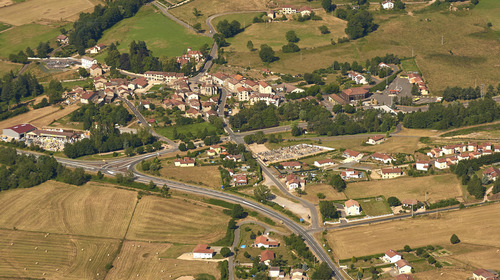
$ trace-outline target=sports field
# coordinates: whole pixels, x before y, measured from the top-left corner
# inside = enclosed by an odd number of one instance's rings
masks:
[[[156,197],[148,196],[141,199],[133,218],[127,235],[127,239],[138,240],[159,241],[175,243],[185,243],[189,244],[204,243],[211,243],[221,238],[225,233],[229,216],[223,215],[219,208],[198,202],[172,198],[167,200]]]
[[[389,249],[400,249],[407,245],[414,247],[433,245],[449,245],[451,234],[457,234],[463,244],[472,244],[500,248],[500,241],[497,234],[500,222],[494,214],[500,212],[500,204],[496,204],[440,214],[433,214],[422,217],[374,224],[341,230],[333,230],[329,231],[327,238],[336,256],[342,259],[349,258],[353,256],[362,256],[385,252]]]
[[[387,180],[375,180],[348,184],[346,190],[344,191],[348,198],[356,199],[362,197],[373,197],[382,195],[386,198],[394,196],[401,200],[408,199],[417,199],[423,202],[427,191],[427,201],[432,203],[442,199],[462,197],[462,191],[461,184],[454,174],[440,175],[412,178],[414,177],[404,177]]]
[[[198,35],[173,21],[151,6],[143,6],[134,17],[123,20],[105,32],[99,43],[109,44],[116,41],[120,42],[118,49],[122,52],[128,52],[130,43],[134,40],[139,41],[145,41],[148,48],[153,51],[153,55],[158,57],[163,56],[171,57],[180,55],[189,47],[196,50],[200,48],[205,43],[211,45],[211,39],[205,36]]]

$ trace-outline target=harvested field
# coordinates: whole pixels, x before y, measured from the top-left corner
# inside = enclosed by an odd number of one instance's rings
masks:
[[[451,234],[457,234],[463,243],[494,247],[500,247],[500,241],[497,234],[500,221],[493,213],[498,213],[500,209],[500,203],[483,206],[463,210],[408,219],[374,224],[341,230],[331,230],[328,234],[327,238],[336,256],[342,259],[349,258],[353,256],[362,256],[385,252],[389,248],[400,249],[407,245],[414,247],[430,245],[448,245]],[[481,230],[471,225],[480,225]]]
[[[362,197],[371,197],[383,195],[386,199],[391,196],[395,196],[401,200],[408,199],[417,199],[424,202],[425,196],[425,192],[427,192],[427,202],[434,202],[447,198],[454,198],[462,196],[462,191],[461,184],[458,180],[455,175],[451,174],[441,175],[421,177],[416,178],[410,177],[402,177],[389,180],[376,180],[364,182],[352,183],[348,184],[345,193],[348,197],[354,199]]]
[[[80,106],[76,104],[72,104],[67,106],[62,110],[57,111],[51,114],[46,115],[35,119],[30,122],[33,125],[38,128],[49,126],[50,123],[72,113],[73,111],[77,110]]]
[[[55,181],[49,181],[38,186],[28,189],[16,189],[0,193],[0,226],[4,228],[16,228],[22,230],[104,237],[122,238],[125,234],[136,200],[136,193],[124,190],[109,188],[102,184],[92,182],[78,187]]]
[[[358,151],[368,152],[395,153],[412,153],[416,150],[426,145],[419,143],[419,137],[392,137],[380,144],[374,145],[368,145],[364,144],[371,135],[364,135],[366,136],[353,137],[332,141],[324,141],[322,145],[333,147],[337,149],[342,148],[347,148],[352,149]]]
[[[125,241],[120,254],[113,264],[113,267],[107,275],[106,279],[131,279],[137,277],[141,279],[151,279],[168,278],[175,279],[181,276],[193,276],[202,273],[206,273],[215,276],[218,280],[220,273],[217,267],[217,262],[210,262],[192,261],[162,258],[158,258],[157,252],[160,254],[173,245],[170,244]]]
[[[498,247],[487,246],[483,246],[471,245],[463,243],[459,243],[459,244],[451,246],[451,245],[444,247],[449,251],[453,253],[447,257],[452,263],[461,263],[465,265],[469,265],[475,267],[486,267],[490,269],[500,270],[500,252]]]
[[[21,64],[8,62],[6,61],[0,61],[0,76],[4,77],[3,76],[3,75],[12,71],[15,73],[19,72],[18,71],[22,66]]]
[[[469,279],[469,278],[472,274],[471,270],[461,269],[456,269],[445,267],[441,269],[435,269],[427,271],[414,274],[412,275],[416,278],[414,279],[425,280],[436,280],[434,279],[446,280]]]
[[[214,189],[220,189],[221,182],[220,173],[217,166],[206,166],[184,167],[177,167],[173,166],[173,160],[169,161],[163,163],[164,167],[160,169],[160,173],[162,177],[169,178],[175,180],[199,185],[208,187]]]
[[[185,243],[189,244],[204,243],[210,243],[218,240],[225,234],[229,217],[221,212],[218,207],[212,206],[199,202],[186,199],[182,200],[178,198],[164,199],[151,196],[146,196],[141,199],[137,207],[127,235],[127,239],[138,240],[165,241],[176,243]]]
[[[0,263],[0,278],[18,278],[16,277],[55,279],[104,279],[105,269],[105,264],[112,261],[119,244],[119,240],[107,239],[102,239],[87,237],[78,237],[65,235],[28,232],[9,230],[0,230],[0,256],[2,260]]]
[[[90,10],[94,5],[90,0],[73,0],[69,1],[51,0],[31,0],[6,7],[0,8],[0,17],[2,21],[17,26],[30,23],[45,20],[52,21],[75,20],[80,12]]]
[[[317,196],[317,193],[322,193],[326,196],[325,200],[339,200],[346,199],[346,197],[344,193],[340,193],[333,189],[333,187],[329,185],[325,184],[306,184],[305,190],[307,194],[308,195],[302,195],[301,197],[315,204],[318,204],[320,200]]]
[[[34,120],[53,114],[58,111],[59,111],[59,107],[55,106],[49,106],[35,110],[31,110],[23,114],[1,121],[0,122],[0,128],[4,128],[12,126],[23,123],[29,123]]]

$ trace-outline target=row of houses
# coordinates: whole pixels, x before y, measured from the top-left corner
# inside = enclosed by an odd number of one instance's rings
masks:
[[[487,142],[480,144],[473,142],[466,144],[460,143],[462,144],[456,144],[443,146],[439,148],[434,148],[426,154],[430,157],[433,158],[443,157],[441,156],[450,155],[461,154],[465,152],[490,153],[496,152],[500,152],[500,148],[494,149],[493,145],[489,142]]]
[[[408,77],[408,79],[410,83],[418,86],[419,91],[421,95],[428,95],[429,93],[428,89],[425,83],[422,78],[419,74],[409,74]]]

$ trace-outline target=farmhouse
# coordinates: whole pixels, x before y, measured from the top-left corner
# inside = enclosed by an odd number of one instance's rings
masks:
[[[322,168],[325,167],[332,166],[336,163],[331,159],[324,159],[322,160],[318,160],[314,162],[314,166]]]
[[[3,135],[7,137],[13,138],[16,140],[18,140],[24,137],[27,133],[36,129],[36,127],[35,127],[30,124],[21,124],[6,128],[3,129]]]
[[[402,255],[399,253],[391,249],[387,251],[383,257],[383,258],[386,262],[395,263],[400,260],[402,259]]]
[[[395,264],[396,268],[397,268],[399,273],[402,274],[407,274],[411,273],[412,268],[408,262],[408,261],[401,259],[402,260],[398,260]]]
[[[430,162],[431,161],[418,160],[416,163],[416,170],[423,171],[427,171],[429,170]]]
[[[301,167],[301,166],[300,162],[296,161],[292,161],[288,162],[284,162],[280,163],[283,168],[286,169],[300,169]]]
[[[403,174],[401,168],[383,168],[381,171],[382,180],[383,179],[390,179],[402,176]]]
[[[174,161],[174,165],[180,167],[194,167],[195,165],[195,160],[187,157],[182,158],[184,159],[175,159]]]
[[[261,235],[257,237],[254,242],[254,247],[261,248],[261,247],[268,248],[279,247],[280,243],[278,241],[271,239],[270,239],[268,235]]]
[[[208,245],[206,244],[199,244],[194,248],[193,253],[193,258],[198,258],[205,259],[209,258],[211,259],[213,257],[214,251],[213,249],[209,249]]]
[[[369,144],[374,145],[379,144],[385,141],[385,137],[382,135],[375,135],[377,136],[373,136],[368,139],[366,143]]]
[[[351,216],[360,215],[361,212],[359,203],[357,201],[350,199],[345,202],[345,209],[346,215]]]
[[[83,68],[88,69],[92,67],[92,65],[97,64],[97,60],[96,59],[85,56],[82,56],[81,59],[81,63]]]
[[[240,175],[235,175],[233,179],[235,186],[240,186],[247,185],[248,183],[247,176],[244,174]]]
[[[363,156],[363,154],[349,149],[346,149],[343,154],[343,157],[357,161],[359,161]]]
[[[275,253],[269,250],[265,250],[261,252],[260,257],[260,262],[265,264],[268,265],[270,264],[270,261],[275,259]]]
[[[392,0],[386,0],[381,3],[381,4],[384,10],[385,9],[392,9],[394,8],[394,4]]]
[[[368,93],[369,92],[367,88],[363,87],[353,87],[355,88],[343,89],[340,95],[344,98],[343,99],[347,101],[360,100],[366,98]]]
[[[395,278],[395,280],[414,280],[414,279],[411,275],[403,274],[399,274],[401,275],[397,275]]]
[[[493,167],[489,167],[483,172],[483,176],[485,176],[491,181],[496,181],[496,180],[500,175],[500,170],[497,168]]]
[[[386,164],[390,164],[394,159],[388,155],[386,154],[375,152],[377,153],[372,154],[371,156],[373,160],[380,161]]]
[[[473,272],[473,279],[476,280],[498,280],[499,278],[498,279],[499,274],[493,270],[482,269],[478,269]]]
[[[346,169],[346,170],[341,172],[341,175],[342,179],[347,180],[351,179],[352,178],[361,178],[361,173],[352,169]]]

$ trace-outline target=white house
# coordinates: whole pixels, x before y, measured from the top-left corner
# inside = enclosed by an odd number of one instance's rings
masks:
[[[318,160],[314,162],[314,166],[321,168],[331,166],[332,166],[336,163],[331,159],[324,159],[322,160]]]
[[[382,7],[385,9],[392,9],[394,8],[394,4],[392,0],[386,0],[382,2]]]
[[[381,171],[382,180],[383,179],[390,179],[398,177],[403,175],[402,169],[400,168],[383,168]]]
[[[377,136],[373,136],[368,139],[366,143],[369,144],[374,145],[382,143],[385,139],[386,138],[382,135],[375,135]]]
[[[263,81],[259,81],[258,83],[259,85],[259,92],[262,93],[272,94],[273,93],[272,88],[268,83]]]
[[[343,157],[357,161],[359,161],[363,156],[363,154],[349,149],[346,149],[343,153]]]
[[[342,171],[341,174],[342,179],[347,180],[351,179],[352,178],[358,178],[358,180],[362,176],[360,172],[356,171],[353,169],[345,169],[345,171]]]
[[[296,8],[293,7],[288,5],[286,5],[284,6],[280,9],[280,11],[283,15],[284,14],[295,14],[297,12]]]
[[[82,56],[81,61],[82,67],[86,69],[89,69],[93,66],[91,65],[97,64],[97,60],[96,59],[85,56]]]
[[[386,154],[375,152],[377,153],[372,154],[371,156],[373,160],[380,161],[386,164],[390,164],[394,159],[388,155]]]
[[[391,249],[387,251],[383,257],[383,258],[386,262],[395,263],[400,260],[402,259],[402,255],[399,253]]]
[[[484,269],[480,268],[482,269],[478,269],[473,272],[473,279],[476,280],[497,280],[499,275],[496,271],[488,269]]]
[[[269,238],[269,236],[265,235],[261,235],[257,237],[254,242],[254,247],[260,248],[262,247],[266,248],[279,247],[279,242],[275,240]]]
[[[194,248],[193,253],[193,258],[202,259],[208,259],[213,257],[214,251],[213,249],[209,249],[208,245],[206,244],[199,244]]]
[[[435,167],[438,169],[445,169],[449,167],[448,161],[444,158],[439,158],[441,159],[437,159],[434,163],[435,163]]]
[[[416,170],[423,171],[428,171],[429,169],[430,163],[429,161],[419,160],[416,163]]]
[[[183,158],[185,159],[175,159],[174,161],[174,165],[180,167],[194,167],[195,165],[195,160],[187,157]]]
[[[345,202],[345,211],[347,216],[351,216],[360,215],[361,212],[359,203],[357,201],[350,199]]]
[[[280,267],[270,267],[269,272],[269,277],[275,278],[279,277],[280,272],[280,270],[281,272]]]
[[[412,268],[408,262],[407,260],[401,259],[402,260],[398,260],[395,264],[396,268],[397,268],[399,273],[402,274],[410,274],[412,269]]]
[[[289,174],[286,178],[286,184],[290,191],[298,189],[304,187],[306,182],[302,179],[298,177],[299,176],[293,174]]]

